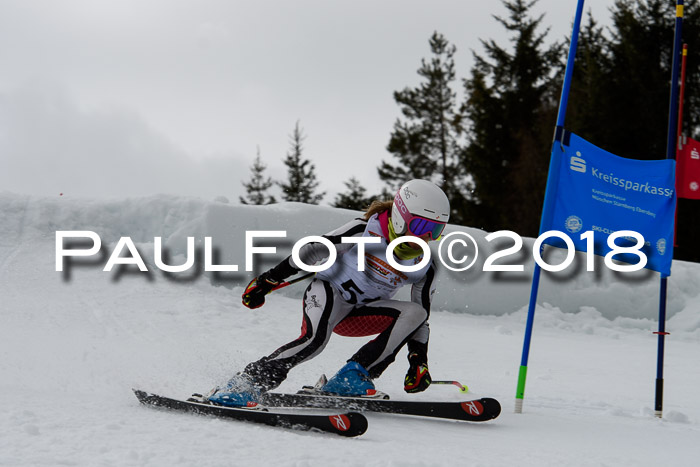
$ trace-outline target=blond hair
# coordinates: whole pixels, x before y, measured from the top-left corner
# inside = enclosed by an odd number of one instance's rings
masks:
[[[369,218],[375,214],[379,214],[392,208],[394,202],[390,200],[388,201],[374,200],[366,210],[363,219],[365,220],[369,220]]]

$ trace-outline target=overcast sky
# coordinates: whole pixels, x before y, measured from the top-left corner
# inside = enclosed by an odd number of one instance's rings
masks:
[[[52,196],[121,197],[165,193],[211,198],[222,195],[237,203],[258,147],[271,177],[284,180],[286,169],[282,162],[294,124],[299,121],[307,136],[304,155],[315,163],[321,190],[328,192],[322,204],[331,203],[348,178],[354,175],[373,193],[382,188],[375,171],[381,160],[392,158],[385,148],[399,111],[392,92],[421,82],[416,72],[422,58],[430,56],[428,39],[436,29],[457,46],[456,63],[460,83],[472,66],[472,51],[483,52],[478,39],[495,39],[505,46],[505,31],[491,16],[507,14],[500,1],[472,0],[259,0],[0,0],[0,190]],[[540,0],[534,11],[545,14],[544,24],[551,27],[550,41],[569,35],[577,0]],[[609,24],[611,0],[589,0],[586,5],[600,23]]]

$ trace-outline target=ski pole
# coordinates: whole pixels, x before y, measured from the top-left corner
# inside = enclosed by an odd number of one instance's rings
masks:
[[[434,380],[430,383],[433,384],[437,384],[454,385],[458,387],[460,391],[460,392],[464,393],[468,392],[468,388],[466,385],[462,385],[461,383],[457,381],[443,380]]]

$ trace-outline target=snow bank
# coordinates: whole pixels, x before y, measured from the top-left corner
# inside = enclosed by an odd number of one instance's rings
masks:
[[[151,276],[160,274],[153,260],[153,237],[162,237],[168,265],[185,263],[187,237],[195,237],[197,252],[196,268],[178,275],[180,279],[193,280],[204,278],[218,285],[230,287],[244,285],[254,273],[245,272],[245,231],[285,230],[286,238],[255,240],[255,246],[277,246],[277,254],[260,255],[255,258],[255,273],[260,272],[290,254],[294,242],[303,237],[325,233],[360,215],[354,211],[293,203],[283,203],[266,206],[231,205],[224,199],[213,201],[165,195],[107,201],[72,199],[66,197],[44,198],[5,193],[0,195],[0,259],[9,254],[17,244],[37,241],[53,242],[57,230],[89,230],[100,234],[105,255],[109,255],[120,237],[131,237],[151,271]],[[605,319],[628,318],[654,320],[658,313],[658,274],[645,270],[634,273],[615,273],[605,267],[601,258],[596,258],[596,272],[585,272],[585,256],[579,252],[573,265],[561,273],[543,273],[537,303],[548,303],[567,313],[576,313],[594,307]],[[434,301],[434,309],[475,314],[503,315],[520,310],[528,304],[533,266],[532,251],[533,238],[524,238],[524,249],[509,258],[511,264],[524,264],[524,272],[492,273],[481,272],[486,257],[511,245],[506,241],[487,242],[483,230],[450,225],[446,232],[466,232],[476,239],[480,252],[476,264],[467,272],[453,272],[442,267],[438,275],[438,289]],[[700,294],[700,265],[674,261],[668,296],[668,316],[674,325],[693,331],[700,327],[694,312],[686,311]],[[214,264],[238,265],[240,272],[203,274],[203,247],[206,236],[213,238]],[[562,251],[551,249],[547,259],[553,265],[565,257]],[[282,294],[299,297],[304,287],[289,287]],[[437,248],[432,244],[433,255],[437,259]]]
[[[358,214],[349,211],[292,204],[254,207],[168,196],[102,201],[0,195],[0,415],[0,465],[25,466],[49,465],[182,466],[266,465],[291,466],[483,465],[488,466],[697,465],[700,418],[696,387],[700,386],[698,267],[690,264],[676,263],[670,289],[672,313],[666,358],[665,419],[653,418],[653,393],[656,365],[655,314],[657,277],[642,275],[631,284],[617,275],[574,273],[561,278],[544,277],[530,358],[524,415],[512,413],[529,289],[529,273],[492,276],[477,273],[441,274],[435,309],[431,316],[430,369],[434,378],[458,380],[470,387],[467,397],[492,396],[502,401],[502,416],[484,425],[368,414],[370,429],[360,438],[350,440],[147,409],[140,406],[129,389],[135,387],[177,397],[208,390],[251,362],[298,336],[301,319],[298,299],[274,293],[260,310],[248,310],[240,303],[241,285],[251,274],[208,276],[199,271],[169,276],[153,268],[153,236],[162,236],[172,264],[184,262],[186,236],[214,236],[219,262],[243,265],[243,231],[255,229],[286,229],[289,237],[279,256],[287,254],[294,238],[327,231]],[[146,274],[137,270],[102,272],[106,257],[74,264],[68,277],[54,270],[56,230],[92,230],[100,234],[108,254],[121,236],[131,236],[152,272]],[[338,369],[367,339],[333,337],[322,355],[293,369],[279,390],[292,391]],[[402,389],[407,357],[404,350],[375,383],[395,398],[461,400],[465,396],[450,386],[432,385],[426,392],[407,396]],[[485,249],[484,232],[465,228]],[[304,287],[289,287],[285,292],[298,295]]]

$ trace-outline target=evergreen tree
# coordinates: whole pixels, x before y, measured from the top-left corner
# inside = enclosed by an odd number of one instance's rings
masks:
[[[613,24],[610,30],[610,37],[605,37],[599,29],[595,34],[596,53],[592,55],[586,50],[578,52],[569,103],[573,118],[567,118],[568,128],[607,150],[621,156],[639,159],[664,159],[666,152],[671,69],[675,18],[675,2],[663,0],[617,0],[612,11]],[[689,4],[684,11],[683,40],[689,44],[685,125],[688,134],[698,133],[700,123],[700,12],[696,6]],[[592,37],[584,35],[586,28],[580,38],[585,40]]]
[[[675,8],[669,8],[670,2],[661,0],[629,1],[616,1],[613,13],[614,30],[610,48],[612,66],[609,77],[609,92],[613,95],[615,104],[609,116],[609,123],[617,133],[611,141],[606,141],[606,148],[617,155],[639,159],[659,159],[665,157],[671,66],[673,39],[673,21],[671,17],[675,18]],[[649,111],[658,108],[659,112]]]
[[[308,159],[303,159],[303,142],[306,137],[303,133],[298,121],[290,138],[290,149],[284,161],[288,169],[288,178],[286,183],[280,182],[279,185],[282,189],[282,196],[285,201],[300,202],[310,204],[318,204],[322,199],[326,192],[316,193],[316,190],[319,184],[316,180],[315,167]]]
[[[355,210],[363,210],[368,207],[372,200],[366,196],[367,190],[362,186],[357,178],[353,176],[343,184],[347,187],[347,192],[338,194],[332,206],[340,208]]]
[[[435,32],[429,40],[432,57],[430,61],[422,60],[418,73],[424,80],[418,87],[405,89],[394,93],[394,99],[400,107],[404,118],[396,121],[386,150],[393,154],[397,163],[383,162],[378,170],[380,179],[387,183],[389,191],[396,191],[405,181],[416,178],[431,180],[440,186],[452,201],[453,213],[453,221],[459,222],[461,216],[460,203],[465,197],[467,183],[458,160],[461,149],[460,138],[463,132],[461,118],[452,84],[456,80],[454,57],[457,48],[448,42],[442,34]]]
[[[474,183],[474,201],[469,212],[470,224],[488,230],[510,229],[524,235],[537,236],[548,169],[549,156],[560,85],[558,78],[562,69],[562,44],[544,45],[548,30],[539,32],[543,16],[534,19],[529,15],[531,7],[538,1],[502,0],[508,12],[508,18],[496,16],[496,20],[510,33],[511,49],[503,48],[493,40],[481,41],[487,56],[474,55],[476,62],[469,79],[465,80],[466,100],[462,110],[471,123],[468,136],[469,144],[463,155],[464,164]]]
[[[587,140],[602,147],[607,147],[608,142],[616,137],[615,123],[610,121],[615,113],[615,99],[610,96],[610,75],[612,68],[612,62],[610,54],[610,42],[603,29],[597,23],[589,12],[579,34],[577,52],[569,97],[569,104],[567,108],[566,123],[567,128]]]
[[[273,183],[270,177],[265,178],[264,173],[266,166],[262,163],[259,146],[254,163],[251,167],[251,178],[249,182],[243,184],[247,193],[246,198],[239,197],[241,204],[247,204],[258,205],[271,204],[276,202],[274,197],[267,194],[267,190],[272,187]]]

